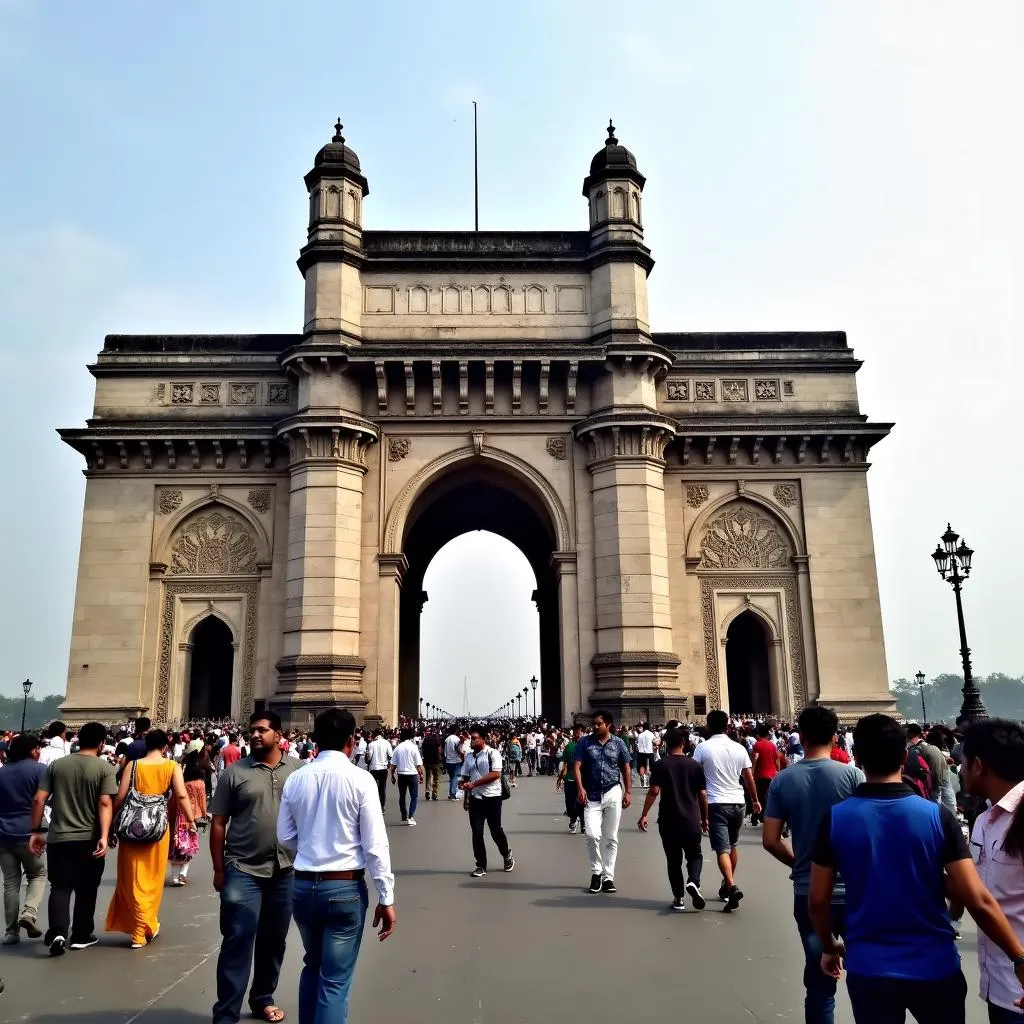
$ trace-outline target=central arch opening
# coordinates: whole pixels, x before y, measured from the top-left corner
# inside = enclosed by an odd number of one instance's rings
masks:
[[[752,611],[745,611],[735,618],[729,627],[726,637],[726,660],[729,706],[731,713],[772,714],[769,651],[769,636],[760,619]]]
[[[193,629],[189,690],[188,714],[191,719],[218,719],[232,717],[232,687],[234,652],[233,637],[230,628],[216,615],[208,615]]]
[[[502,466],[477,459],[453,469],[428,484],[415,503],[406,524],[403,551],[409,563],[401,591],[399,654],[399,712],[410,716],[418,713],[420,695],[459,716],[464,709],[463,676],[467,678],[469,707],[474,715],[488,713],[529,685],[531,675],[538,676],[537,712],[550,721],[561,721],[560,621],[557,582],[550,558],[556,549],[556,532],[544,504],[528,482]],[[443,691],[458,694],[458,700],[445,705],[437,695],[424,691],[421,681],[421,638],[424,625],[433,630],[438,624],[422,612],[432,598],[425,584],[428,567],[441,550],[458,537],[485,532],[474,541],[487,547],[486,534],[495,534],[518,549],[532,573],[533,591],[524,596],[533,601],[537,627],[531,651],[521,652],[516,665],[531,663],[534,667],[522,678],[505,680],[506,670],[512,675],[526,670],[499,665],[497,651],[459,663],[459,658],[447,658],[444,671],[456,674]],[[486,587],[490,574],[495,599],[503,594],[521,603],[525,573],[518,574],[519,584],[502,578],[501,567],[510,565],[505,558],[492,557],[490,565],[474,565],[473,580]],[[476,687],[488,671],[501,680],[500,687]],[[458,571],[437,581],[446,588],[459,587]],[[427,644],[428,651],[445,636],[434,632]],[[531,714],[535,699],[531,688],[527,696]],[[493,707],[485,707],[494,692]],[[498,631],[507,623],[495,622]]]

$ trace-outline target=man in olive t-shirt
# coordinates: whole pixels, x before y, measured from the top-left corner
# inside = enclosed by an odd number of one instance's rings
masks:
[[[106,737],[106,726],[93,722],[83,726],[79,734],[79,751],[51,763],[39,785],[33,807],[31,849],[38,855],[46,846],[50,891],[48,907],[49,930],[44,938],[53,956],[62,955],[67,947],[81,950],[97,943],[93,930],[97,894],[103,871],[117,783],[114,768],[99,755]],[[52,815],[48,834],[41,827],[44,806],[49,798],[52,802]],[[71,895],[75,897],[73,922],[71,916]]]

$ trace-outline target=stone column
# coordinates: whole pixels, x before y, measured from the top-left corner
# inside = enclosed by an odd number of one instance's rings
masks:
[[[371,725],[397,721],[400,643],[400,613],[402,598],[402,583],[410,564],[403,553],[382,553],[378,555],[379,577],[377,643],[377,670],[378,674],[373,701],[373,721],[366,723]]]
[[[806,681],[806,696],[808,703],[821,700],[821,686],[816,653],[817,649],[812,608],[809,569],[809,557],[805,555],[798,555],[791,558],[797,573],[797,592],[803,639],[803,651]],[[793,679],[793,687],[798,682]],[[794,709],[797,714],[800,709]],[[791,638],[790,642],[796,642]]]
[[[374,424],[353,415],[321,417],[299,416],[280,425],[279,432],[288,441],[290,457],[290,496],[283,656],[278,663],[278,689],[272,703],[291,727],[306,727],[318,711],[333,706],[347,707],[360,717],[368,702],[361,683],[365,663],[360,656],[360,616],[362,493],[367,447],[380,436]]]
[[[679,658],[674,652],[672,638],[664,493],[664,449],[675,433],[672,421],[654,414],[640,412],[600,414],[579,425],[576,436],[589,444],[593,494],[597,649],[593,662],[596,686],[590,702],[595,708],[606,707],[628,717],[642,709],[657,719],[668,705],[677,706],[682,702],[677,685]]]
[[[567,722],[574,719],[576,715],[587,710],[583,705],[582,688],[582,668],[580,660],[577,564],[575,552],[554,552],[551,557],[551,563],[557,574],[557,581],[561,670],[561,709],[563,722]],[[550,706],[549,697],[545,694],[545,713]]]

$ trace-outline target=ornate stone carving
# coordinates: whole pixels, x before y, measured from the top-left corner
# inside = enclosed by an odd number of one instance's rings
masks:
[[[272,382],[267,385],[267,405],[286,405],[290,403],[290,386],[288,383]]]
[[[568,453],[568,449],[566,440],[564,436],[553,436],[546,439],[546,452],[553,458],[560,461],[567,459]]]
[[[260,514],[265,514],[270,510],[272,498],[272,491],[268,488],[260,488],[250,490],[247,497],[247,503],[253,510]]]
[[[784,507],[790,507],[797,503],[798,499],[798,492],[796,484],[790,483],[781,483],[776,485],[773,490],[774,497],[779,504]]]
[[[193,404],[194,384],[190,383],[171,384],[171,404]]]
[[[230,383],[228,386],[228,404],[237,406],[252,405],[257,404],[257,385],[253,383],[244,382],[246,383]]]
[[[686,488],[686,502],[689,507],[696,509],[701,507],[709,498],[709,489],[703,485],[688,485]]]
[[[744,379],[722,380],[722,391],[723,401],[728,402],[744,402],[748,401],[748,382]]]
[[[163,515],[170,515],[180,507],[183,497],[181,490],[173,489],[164,489],[159,492],[158,506],[159,512]]]
[[[684,380],[669,380],[667,383],[667,396],[669,401],[678,402],[685,402],[689,400],[689,394],[688,381]]]
[[[210,575],[251,574],[257,571],[257,546],[251,530],[239,520],[217,511],[190,519],[179,530],[172,544],[169,571],[171,575]]]
[[[202,383],[200,386],[200,404],[220,404],[221,385],[218,383]]]
[[[402,460],[410,454],[411,446],[411,442],[409,438],[403,437],[392,437],[388,439],[388,459],[392,462],[397,462]]]
[[[736,503],[730,505],[707,525],[701,543],[699,569],[723,570],[744,569],[775,569],[787,567],[791,548],[775,524],[755,508],[745,504]]]
[[[754,379],[754,393],[757,401],[779,400],[779,382],[774,379]]]
[[[714,381],[695,381],[694,386],[694,390],[695,400],[699,402],[712,402],[716,401],[716,387]]]
[[[366,469],[366,452],[370,444],[375,443],[378,438],[377,428],[367,421],[353,419],[334,426],[317,424],[289,427],[284,435],[289,446],[290,461],[293,465],[304,460],[333,459],[345,462],[361,470]]]
[[[794,381],[790,380],[785,380],[783,383],[783,394],[788,397],[794,396],[795,394]]]

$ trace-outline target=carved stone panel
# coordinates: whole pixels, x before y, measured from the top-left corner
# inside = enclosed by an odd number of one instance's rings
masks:
[[[181,383],[175,384],[171,383],[171,404],[193,404],[194,384],[190,383]]]
[[[269,488],[257,488],[249,491],[247,501],[250,507],[259,514],[265,514],[271,508],[272,493]]]
[[[722,391],[723,401],[728,402],[744,402],[748,401],[748,382],[744,379],[722,380]]]
[[[267,405],[287,405],[290,401],[290,385],[287,383],[276,383],[272,382],[267,384]]]
[[[757,401],[771,401],[779,399],[779,382],[775,379],[754,379],[754,393]]]
[[[256,572],[258,549],[252,532],[245,523],[220,511],[216,511],[191,517],[179,528],[171,545],[169,570],[170,575],[210,575],[251,574]]]
[[[701,507],[709,498],[709,489],[703,485],[688,485],[686,488],[686,502],[689,507],[696,509]]]
[[[411,450],[411,442],[409,438],[403,437],[392,437],[388,439],[388,459],[392,462],[397,462],[402,460],[407,457]]]
[[[257,404],[257,387],[256,383],[242,382],[244,383],[230,383],[228,386],[228,404],[237,406],[252,405]]]
[[[221,385],[218,383],[202,383],[200,386],[200,404],[220,404]]]
[[[780,483],[775,486],[773,490],[774,497],[779,504],[784,507],[790,507],[797,503],[798,499],[797,485],[793,483]]]
[[[749,569],[775,569],[788,567],[791,552],[790,546],[775,522],[753,507],[739,502],[728,506],[706,526],[701,542],[699,569],[722,570]]]
[[[694,393],[696,402],[712,402],[716,401],[716,386],[714,381],[696,381],[694,384]]]
[[[173,489],[164,489],[159,492],[158,505],[159,512],[163,515],[170,515],[180,507],[183,497],[181,490]]]
[[[689,398],[689,392],[688,381],[684,380],[669,380],[667,383],[667,397],[669,401],[677,402],[686,402]]]
[[[567,459],[568,453],[567,443],[565,437],[561,436],[552,436],[547,439],[546,444],[546,452],[553,458],[560,461]]]

